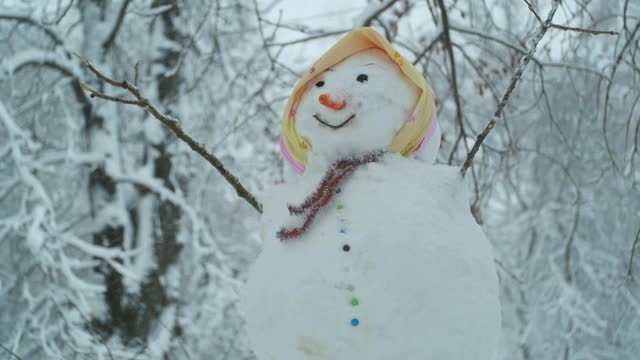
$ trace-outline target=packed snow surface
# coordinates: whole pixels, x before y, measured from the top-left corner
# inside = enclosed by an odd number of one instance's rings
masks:
[[[288,215],[287,203],[298,204],[315,189],[324,172],[311,169],[296,181],[276,187],[264,202],[263,229],[264,249],[250,270],[249,279],[242,293],[242,304],[247,317],[249,336],[259,360],[426,360],[492,360],[499,340],[501,320],[497,278],[490,245],[470,213],[467,190],[458,168],[432,165],[388,153],[380,162],[361,166],[345,184],[329,206],[321,211],[309,231],[297,239],[281,242],[275,236],[281,226],[301,224],[302,217]]]

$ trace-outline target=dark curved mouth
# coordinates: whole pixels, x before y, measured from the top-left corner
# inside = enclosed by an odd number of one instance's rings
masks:
[[[314,114],[313,117],[322,124],[329,127],[333,129],[339,129],[344,126],[348,123],[354,118],[355,118],[355,114],[353,114],[349,117],[343,122],[338,125],[333,125],[328,123],[320,118],[318,114]]]

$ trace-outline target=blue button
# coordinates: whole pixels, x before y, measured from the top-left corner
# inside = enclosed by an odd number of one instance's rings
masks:
[[[353,318],[351,321],[351,325],[354,327],[357,327],[359,324],[359,320],[357,318]]]
[[[341,228],[340,233],[345,234],[347,233],[346,229],[342,229]]]

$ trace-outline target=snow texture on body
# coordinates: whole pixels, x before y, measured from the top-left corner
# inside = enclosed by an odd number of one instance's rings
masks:
[[[457,360],[492,359],[498,342],[501,321],[497,279],[490,244],[470,214],[466,187],[457,168],[431,165],[390,153],[380,162],[362,166],[345,185],[331,206],[322,210],[310,232],[295,240],[282,242],[274,236],[282,225],[294,223],[298,220],[287,213],[287,203],[300,203],[316,186],[322,174],[310,171],[296,182],[276,187],[264,203],[263,229],[264,249],[251,270],[243,296],[250,338],[259,360],[346,359],[354,360],[423,359]]]
[[[252,344],[259,360],[387,360],[391,359],[486,360],[493,358],[498,341],[501,321],[497,279],[490,245],[470,213],[466,186],[457,168],[431,165],[438,148],[439,135],[433,136],[425,161],[390,153],[385,154],[380,160],[359,166],[338,190],[324,190],[319,212],[306,232],[290,237],[278,236],[279,230],[296,228],[304,221],[303,216],[289,214],[288,205],[298,205],[317,190],[331,163],[387,148],[402,126],[412,119],[420,91],[400,70],[386,53],[378,49],[369,49],[354,54],[317,76],[306,89],[295,116],[295,124],[311,149],[303,176],[275,188],[264,202],[262,237],[264,241],[262,252],[252,267],[242,298]]]

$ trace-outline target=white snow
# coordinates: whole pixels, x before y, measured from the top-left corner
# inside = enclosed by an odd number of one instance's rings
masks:
[[[13,74],[17,70],[26,65],[51,64],[68,72],[76,78],[82,78],[82,72],[77,62],[74,62],[74,59],[69,59],[67,53],[63,50],[49,51],[45,51],[30,49],[18,53],[11,57],[2,58],[4,59],[0,63],[0,70],[9,74]]]
[[[28,230],[26,240],[27,245],[34,254],[38,254],[45,241],[46,237],[46,233],[42,230],[41,226],[45,216],[46,210],[43,206],[36,206],[34,210],[33,221]]]
[[[323,171],[312,169],[293,183],[277,186],[264,201],[263,229],[264,248],[250,272],[248,282],[242,294],[250,339],[259,360],[346,359],[352,360],[427,359],[450,360],[493,359],[499,339],[501,320],[497,281],[490,244],[471,216],[466,186],[456,167],[435,166],[389,153],[381,162],[360,167],[330,205],[321,211],[309,231],[299,239],[281,242],[274,236],[282,225],[298,223],[301,219],[288,215],[286,203],[300,203],[316,186]],[[350,324],[353,317],[361,322],[356,328]],[[355,296],[360,304],[354,307],[349,303]],[[342,251],[345,244],[350,244],[350,252]]]

